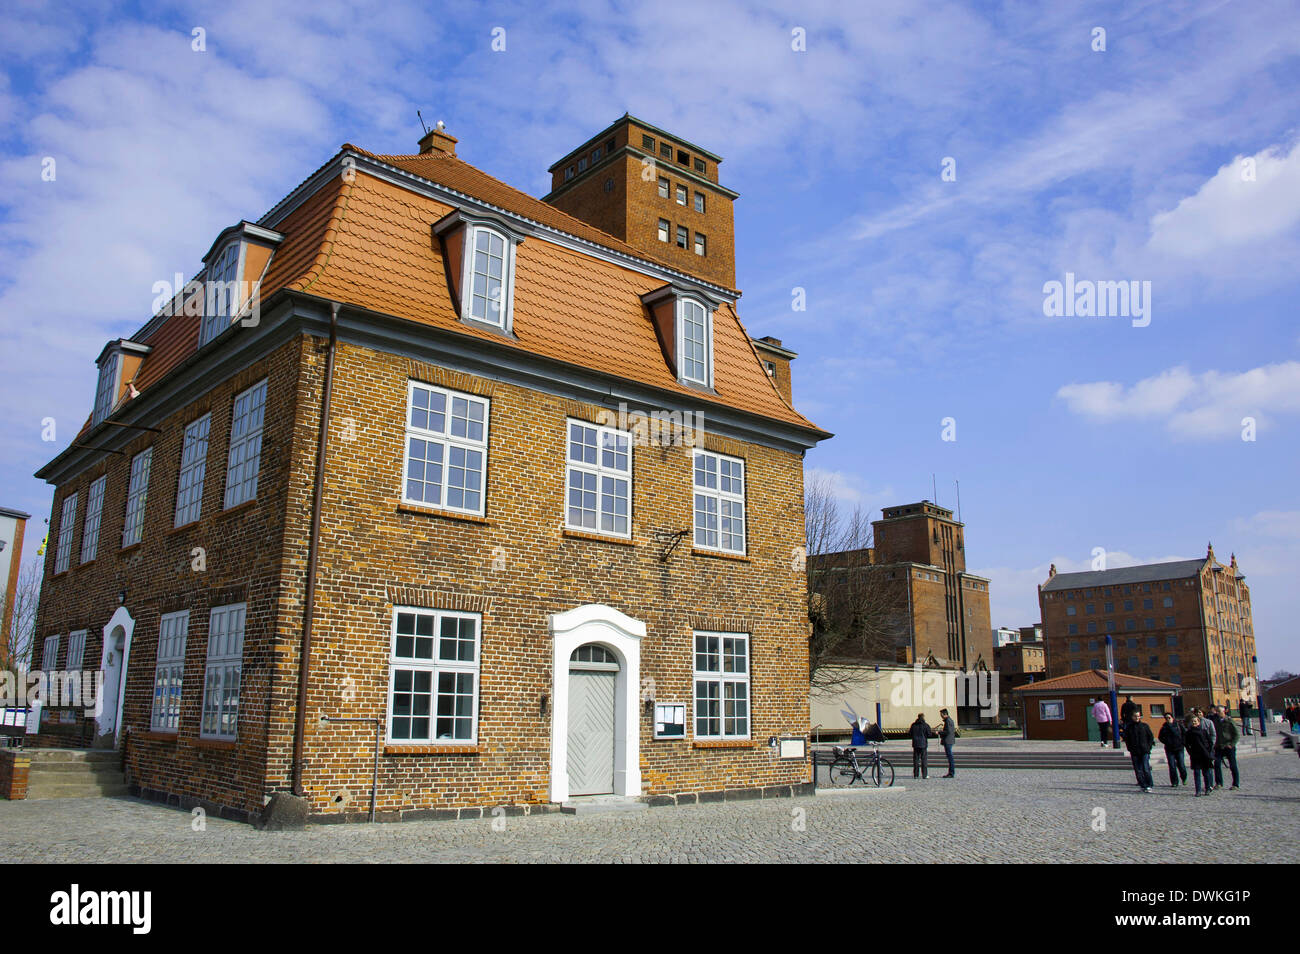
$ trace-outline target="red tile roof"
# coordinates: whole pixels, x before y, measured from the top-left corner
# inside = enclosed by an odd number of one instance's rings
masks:
[[[800,427],[817,429],[782,397],[764,367],[732,304],[718,306],[714,321],[715,398],[679,383],[668,365],[640,295],[663,285],[665,279],[531,235],[517,247],[513,340],[461,323],[449,295],[440,248],[431,239],[430,226],[452,210],[452,206],[357,169],[350,182],[336,175],[274,226],[284,237],[273,258],[261,290],[263,301],[281,289],[292,289],[472,337]],[[539,223],[644,262],[644,255],[619,240],[543,202],[516,190],[451,155],[379,156],[345,145],[344,151],[353,151]],[[160,322],[142,342],[153,347],[132,383],[143,392],[196,350],[200,320],[194,316],[175,316]]]
[[[1013,692],[1032,694],[1042,692],[1106,690],[1108,686],[1107,671],[1092,669],[1031,683],[1012,690]],[[1141,676],[1116,672],[1115,676],[1117,689],[1120,693],[1139,691],[1178,692],[1182,687],[1178,684],[1160,681]]]

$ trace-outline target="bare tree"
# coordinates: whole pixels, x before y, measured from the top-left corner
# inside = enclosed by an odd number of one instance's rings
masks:
[[[1296,674],[1286,669],[1281,669],[1276,671],[1267,681],[1272,682],[1279,682],[1294,678]]]
[[[21,567],[13,597],[13,615],[10,632],[6,634],[0,634],[0,670],[14,671],[30,666],[36,619],[43,576],[43,561],[36,557]],[[3,620],[6,610],[3,594],[0,594],[0,620]]]
[[[873,563],[871,515],[860,507],[843,508],[827,478],[818,476],[805,481],[805,516],[807,548],[808,615],[813,627],[810,648],[810,678],[814,691],[843,691],[866,677],[862,671],[844,667],[843,663],[896,662],[897,647],[907,632],[905,588],[892,568]]]

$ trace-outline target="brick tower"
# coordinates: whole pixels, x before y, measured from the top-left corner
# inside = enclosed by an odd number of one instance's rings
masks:
[[[715,284],[734,290],[735,276],[733,202],[739,194],[719,184],[720,156],[627,114],[551,165],[552,187],[544,201],[628,243],[650,259]]]

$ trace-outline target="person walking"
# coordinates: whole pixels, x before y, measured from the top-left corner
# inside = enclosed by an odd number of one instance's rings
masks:
[[[1164,723],[1159,731],[1158,739],[1164,747],[1171,786],[1175,788],[1187,782],[1187,773],[1184,761],[1184,727],[1168,713],[1164,714]]]
[[[1213,791],[1212,776],[1213,746],[1204,722],[1194,711],[1191,720],[1191,724],[1184,734],[1184,741],[1189,760],[1195,787],[1195,796],[1202,796],[1202,781],[1204,781],[1204,794],[1208,795]]]
[[[928,745],[929,739],[933,734],[933,730],[926,721],[923,713],[920,713],[908,731],[912,740],[913,773],[914,778],[928,779]]]
[[[938,731],[940,740],[946,755],[948,766],[948,772],[943,778],[955,778],[955,764],[953,754],[953,747],[956,735],[956,726],[947,709],[940,709],[942,721]]]
[[[1150,767],[1150,754],[1155,741],[1149,726],[1142,722],[1140,716],[1135,712],[1125,727],[1125,743],[1129,752],[1139,787],[1146,793],[1154,792],[1154,784]]]
[[[1109,732],[1111,725],[1111,714],[1109,706],[1104,699],[1097,699],[1092,708],[1093,717],[1098,725],[1101,740],[1100,745],[1104,748],[1109,742]]]
[[[1223,765],[1226,761],[1230,771],[1232,783],[1231,788],[1235,790],[1240,788],[1236,752],[1236,748],[1239,737],[1239,732],[1234,722],[1229,718],[1223,717],[1218,724],[1218,732],[1215,749],[1215,773],[1217,785],[1222,788]]]
[[[1205,720],[1213,726],[1212,737],[1212,743],[1216,756],[1214,764],[1214,779],[1215,787],[1221,789],[1223,785],[1222,763],[1217,756],[1220,749],[1219,739],[1223,732],[1224,720],[1217,705],[1212,704],[1209,709],[1209,713]]]

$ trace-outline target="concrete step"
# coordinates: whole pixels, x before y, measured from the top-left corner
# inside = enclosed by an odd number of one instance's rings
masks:
[[[58,749],[24,748],[24,754],[31,759],[32,765],[52,763],[99,763],[120,764],[121,755],[114,750],[94,749]]]
[[[584,815],[620,812],[636,812],[648,810],[650,806],[646,802],[621,796],[577,796],[561,804],[561,814]]]
[[[74,798],[122,796],[128,794],[128,787],[120,778],[115,782],[87,782],[83,781],[65,782],[55,782],[30,780],[27,795],[28,799]]]
[[[119,778],[123,775],[117,763],[95,763],[57,762],[42,764],[33,763],[30,769],[29,778],[42,778],[70,780],[81,778]]]

